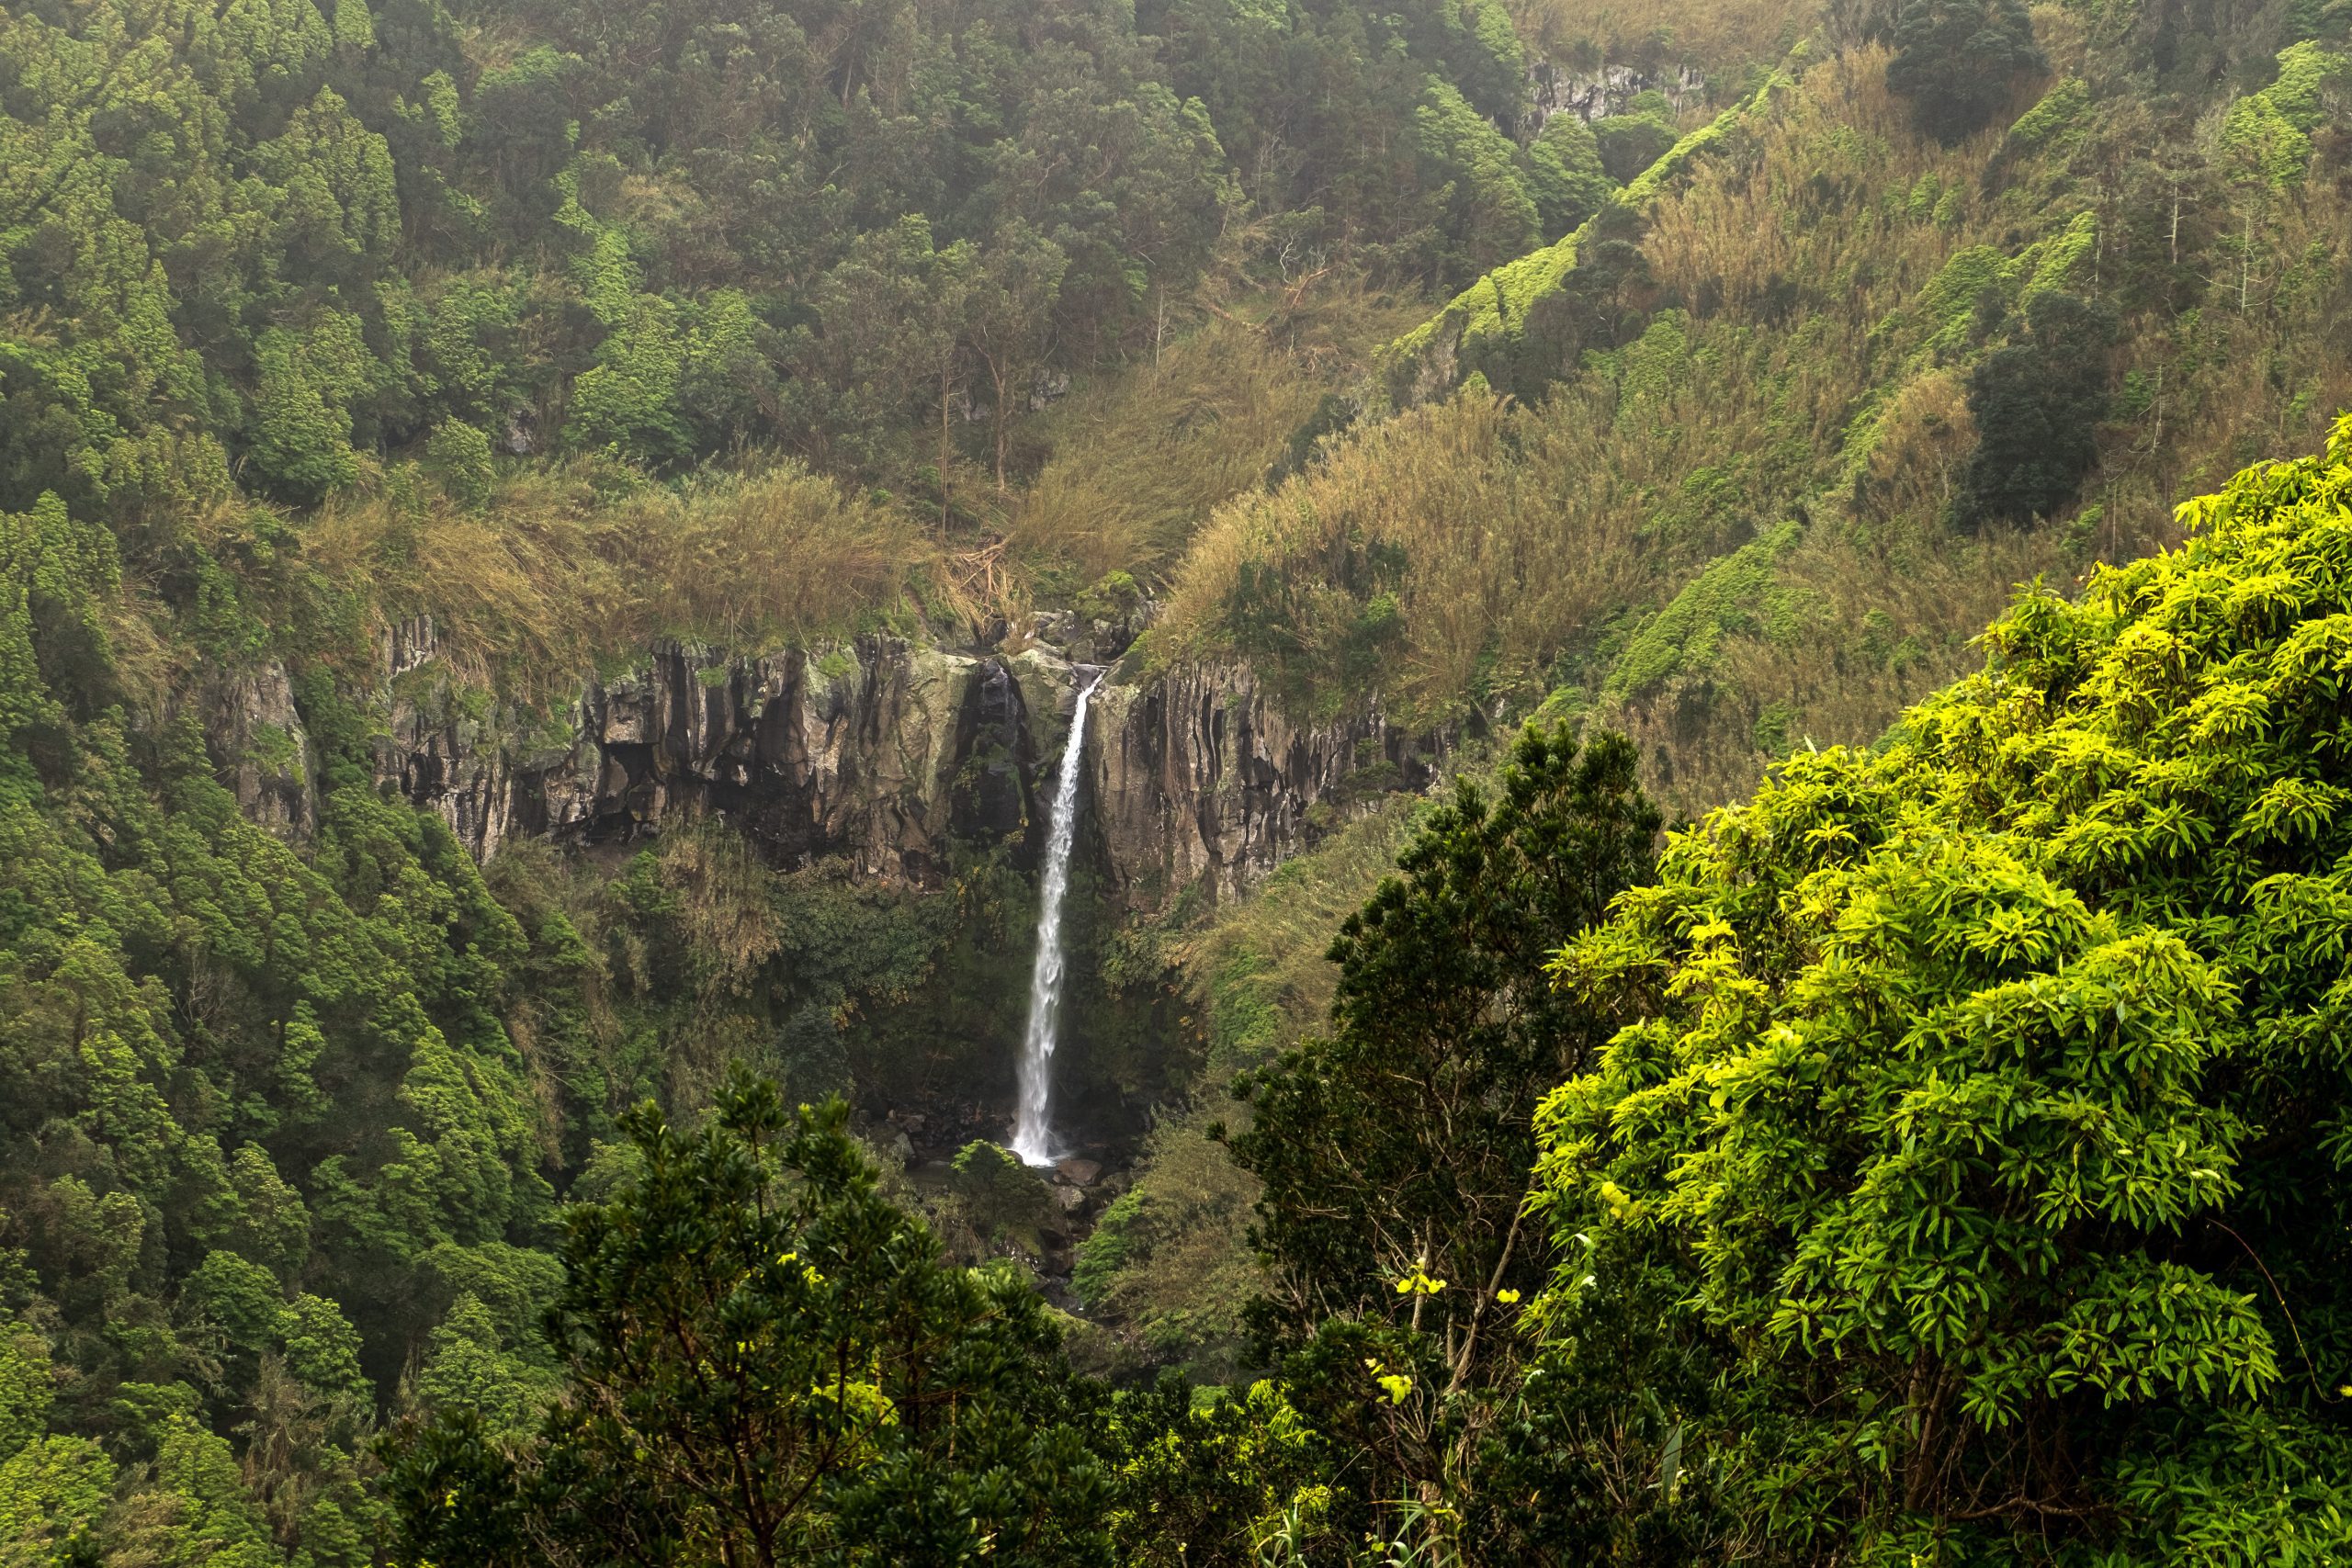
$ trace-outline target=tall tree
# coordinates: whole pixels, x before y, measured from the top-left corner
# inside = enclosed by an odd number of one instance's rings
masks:
[[[778,1563],[989,1561],[1035,1565],[1091,1560],[1098,1549],[1101,1475],[1079,1434],[1083,1396],[1056,1353],[1057,1335],[1025,1279],[944,1267],[926,1229],[876,1195],[875,1169],[846,1133],[843,1105],[787,1110],[775,1086],[735,1070],[701,1131],[683,1132],[648,1106],[628,1119],[640,1166],[609,1201],[573,1209],[563,1253],[567,1281],[549,1321],[566,1382],[535,1441],[500,1443],[472,1403],[459,1402],[396,1438],[390,1486],[416,1556],[449,1565],[663,1562],[765,1568]]]
[[[2027,521],[2053,514],[2075,499],[2084,478],[2098,460],[2098,424],[2108,405],[2115,319],[2113,310],[2055,290],[2038,294],[2027,303],[2025,337],[1987,355],[1971,373],[1967,402],[1980,438],[1963,470],[1956,503],[1960,521],[1971,528],[1989,520]]]
[[[1533,1108],[1560,1078],[1585,1070],[1603,1036],[1584,1006],[1556,993],[1544,974],[1550,953],[1603,915],[1613,896],[1645,876],[1660,818],[1639,791],[1631,744],[1611,735],[1581,746],[1566,726],[1525,728],[1488,792],[1466,781],[1429,818],[1368,904],[1345,922],[1329,955],[1341,968],[1329,1032],[1238,1083],[1251,1122],[1231,1140],[1235,1158],[1265,1184],[1252,1235],[1272,1280],[1250,1314],[1263,1350],[1287,1366],[1303,1409],[1374,1456],[1383,1487],[1435,1480],[1468,1453],[1518,1356],[1514,1304],[1546,1278],[1554,1245],[1541,1225],[1522,1222],[1535,1151]]]
[[[1912,101],[1916,122],[1921,131],[1950,146],[1985,128],[2007,102],[2021,75],[2048,69],[2046,61],[2034,40],[2031,19],[2023,0],[1902,0],[1894,28],[1895,56],[1888,66],[1888,88]]]
[[[1544,1110],[1545,1200],[1566,1250],[1538,1316],[1568,1380],[1642,1399],[1601,1321],[1638,1303],[1712,1370],[1718,1407],[1677,1409],[1673,1464],[1728,1484],[1740,1529],[1719,1542],[1725,1561],[2180,1562],[2208,1554],[2316,1565],[2352,1549],[2352,1447],[2341,1415],[2351,1350],[2352,1057],[2342,1025],[2352,796],[2339,739],[2352,420],[2343,421],[2327,458],[2264,466],[2184,508],[2188,547],[2096,576],[2079,604],[2034,589],[1985,634],[1988,668],[1915,709],[1883,749],[1802,755],[1756,795],[1670,842],[1658,878],[1562,955],[1563,983],[1626,1026]]]

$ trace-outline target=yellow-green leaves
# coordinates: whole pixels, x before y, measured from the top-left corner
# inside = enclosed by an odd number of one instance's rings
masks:
[[[2033,589],[1986,636],[1989,667],[1917,708],[1881,751],[1797,756],[1750,799],[1672,840],[1657,887],[1632,891],[1555,965],[1563,983],[1626,1021],[1594,1072],[1563,1086],[1541,1111],[1548,1209],[1561,1235],[1583,1225],[1610,1257],[1641,1247],[1687,1292],[1698,1322],[1743,1350],[1732,1385],[1782,1427],[1745,1432],[1752,1463],[1815,1474],[1888,1475],[1932,1516],[1942,1467],[1965,1448],[1991,1490],[2023,1495],[2041,1483],[2004,1458],[2098,1418],[2121,1472],[2224,1408],[2285,1411],[2324,1385],[2296,1371],[2316,1321],[2341,1322],[2330,1284],[2346,1267],[2340,1158],[2351,1070],[2352,765],[2339,695],[2352,660],[2352,467],[2341,444],[2326,459],[2255,468],[2192,513],[2199,530],[2183,549],[2096,576],[2079,604]],[[1603,1301],[1619,1279],[1566,1249],[1547,1309],[1595,1278]]]
[[[1401,1404],[1413,1390],[1413,1380],[1410,1375],[1392,1371],[1377,1358],[1365,1358],[1363,1363],[1391,1404]]]

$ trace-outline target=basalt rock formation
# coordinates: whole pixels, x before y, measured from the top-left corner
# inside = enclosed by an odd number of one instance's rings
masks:
[[[1044,617],[999,648],[957,652],[884,635],[834,646],[741,654],[688,642],[663,642],[625,674],[585,680],[576,699],[552,712],[529,712],[459,685],[442,666],[429,623],[403,622],[382,637],[376,769],[379,784],[441,817],[469,852],[485,860],[519,834],[584,842],[628,841],[674,820],[718,812],[783,865],[843,855],[865,875],[922,886],[942,880],[951,843],[984,844],[1023,833],[1040,816],[1085,668],[1063,650],[1114,659],[1128,638],[1080,634]],[[1131,680],[1108,671],[1086,747],[1082,849],[1125,907],[1154,909],[1191,885],[1218,897],[1254,883],[1357,802],[1385,790],[1426,788],[1451,738],[1397,731],[1373,700],[1339,717],[1309,723],[1287,716],[1245,664],[1188,665]],[[298,838],[315,814],[311,762],[285,672],[272,667],[209,688],[202,711],[217,764],[255,821]]]

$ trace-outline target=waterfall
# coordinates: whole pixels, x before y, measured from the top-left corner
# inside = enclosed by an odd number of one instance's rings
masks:
[[[1050,1139],[1051,1061],[1055,1049],[1065,960],[1061,936],[1063,906],[1068,886],[1069,860],[1074,839],[1084,736],[1094,682],[1079,690],[1074,715],[1057,772],[1043,881],[1028,1016],[1018,1067],[1018,1110],[1012,1151],[1031,1167],[1050,1166],[1057,1158]]]

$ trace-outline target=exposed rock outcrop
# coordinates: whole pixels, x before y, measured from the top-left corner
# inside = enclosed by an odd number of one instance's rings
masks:
[[[848,855],[863,874],[924,884],[939,876],[950,836],[978,840],[1016,830],[1029,815],[1024,716],[1018,688],[1000,663],[886,637],[845,646],[734,657],[688,642],[657,645],[646,665],[612,679],[590,679],[569,710],[545,716],[490,706],[426,669],[393,682],[377,771],[417,805],[438,810],[468,848],[486,858],[516,832],[596,840],[631,838],[677,818],[721,812],[786,864],[821,854]]]
[[[1335,820],[1349,803],[1391,789],[1425,789],[1433,779],[1448,738],[1408,735],[1390,726],[1375,700],[1327,723],[1297,723],[1269,697],[1248,665],[1230,663],[1179,666],[1150,683],[1112,686],[1097,699],[1099,755],[1089,761],[1096,813],[1112,868],[1130,906],[1154,906],[1196,882],[1220,896],[1246,888],[1310,841],[1322,817]]]
[[[1669,70],[1644,71],[1623,65],[1607,65],[1592,71],[1573,71],[1539,59],[1530,67],[1531,96],[1528,130],[1531,135],[1554,115],[1571,112],[1589,122],[1623,112],[1636,96],[1648,90],[1660,92],[1678,112],[1704,95],[1705,78],[1695,67],[1682,66]]]
[[[316,760],[284,665],[271,661],[254,666],[210,669],[194,693],[195,712],[214,767],[249,819],[291,843],[306,845],[314,830],[317,814]]]
[[[637,669],[585,681],[577,697],[549,712],[527,711],[461,684],[445,668],[429,622],[392,626],[379,640],[378,780],[438,816],[473,854],[488,859],[518,834],[616,842],[714,812],[752,836],[778,864],[844,855],[866,876],[926,886],[944,878],[951,847],[1012,840],[1024,855],[1083,681],[1105,680],[1087,738],[1085,853],[1128,908],[1156,908],[1194,884],[1217,897],[1251,885],[1361,801],[1385,790],[1427,788],[1449,738],[1399,733],[1372,701],[1328,721],[1294,721],[1241,663],[1188,665],[1136,681],[1038,639],[1060,632],[1082,653],[1113,658],[1133,634],[1035,622],[998,650],[953,651],[892,637],[747,655],[682,641],[659,644]],[[291,838],[306,835],[317,813],[309,744],[284,670],[266,666],[211,682],[200,694],[215,759],[250,817]]]

